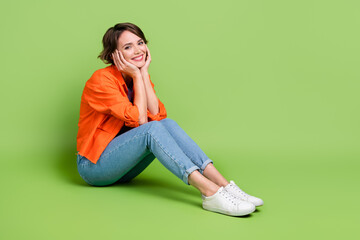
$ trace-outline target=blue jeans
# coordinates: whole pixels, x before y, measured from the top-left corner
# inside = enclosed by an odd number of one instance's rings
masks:
[[[159,121],[152,121],[130,130],[115,137],[104,150],[96,164],[93,163],[83,156],[77,154],[77,166],[79,174],[88,184],[96,186],[104,186],[119,182],[128,182],[139,174],[156,158],[169,170],[179,178],[189,186],[188,179],[189,174],[198,169],[201,175],[208,164],[213,162],[173,119],[166,118]]]

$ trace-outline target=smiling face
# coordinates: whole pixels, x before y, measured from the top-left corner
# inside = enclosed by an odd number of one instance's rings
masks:
[[[133,64],[139,68],[143,67],[145,63],[146,53],[146,45],[143,39],[142,39],[136,35],[129,31],[124,31],[120,36],[118,39],[117,45],[117,49],[122,53],[126,61],[131,62],[129,63]]]

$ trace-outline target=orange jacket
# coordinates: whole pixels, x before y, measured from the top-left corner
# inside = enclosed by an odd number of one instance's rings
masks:
[[[110,141],[114,138],[124,125],[130,127],[139,127],[139,111],[137,106],[130,102],[127,96],[128,90],[127,86],[121,74],[117,69],[115,65],[111,65],[94,72],[90,79],[86,83],[82,94],[80,108],[80,114],[78,126],[77,143],[77,150],[79,154],[85,157],[95,164]],[[148,121],[158,121],[167,117],[167,113],[164,105],[158,98],[159,108],[159,113],[155,115],[151,114],[149,110],[147,110]],[[150,79],[150,81],[155,93],[154,85]]]

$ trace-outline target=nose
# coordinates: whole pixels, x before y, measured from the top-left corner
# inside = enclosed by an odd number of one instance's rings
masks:
[[[136,46],[135,49],[134,54],[137,55],[135,54],[140,54],[141,52],[141,50],[139,46]]]

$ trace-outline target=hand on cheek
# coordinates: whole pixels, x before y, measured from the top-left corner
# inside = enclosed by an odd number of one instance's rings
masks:
[[[112,55],[114,63],[119,71],[122,72],[126,73],[126,74],[131,76],[134,77],[139,73],[139,69],[133,64],[125,60],[124,56],[123,55],[120,51],[116,49],[114,53]]]

